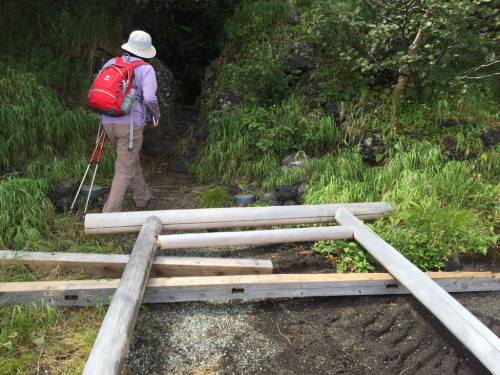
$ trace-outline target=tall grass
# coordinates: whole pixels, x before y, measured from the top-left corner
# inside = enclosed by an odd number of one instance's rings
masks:
[[[20,159],[34,158],[44,154],[48,156],[60,155],[67,156],[71,153],[85,153],[85,138],[91,129],[96,128],[96,119],[92,120],[82,108],[68,110],[53,90],[40,86],[34,74],[30,73],[23,69],[9,69],[5,63],[0,62],[0,118],[3,124],[0,128],[0,165],[6,166],[10,163]]]
[[[308,116],[300,102],[292,96],[279,104],[266,108],[254,106],[243,107],[234,114],[213,118],[208,125],[209,135],[206,148],[201,151],[198,165],[193,168],[200,179],[215,181],[220,179],[224,182],[240,180],[262,180],[264,176],[270,176],[280,169],[280,162],[283,157],[292,152],[302,150],[307,151],[322,152],[336,144],[340,141],[340,135],[332,119],[328,117],[317,118]]]
[[[270,187],[280,183],[307,180],[310,184],[308,191],[303,198],[305,204],[347,203],[384,200],[395,204],[398,212],[388,221],[380,221],[373,225],[374,229],[408,258],[423,269],[443,267],[443,259],[469,251],[486,254],[487,249],[495,245],[499,236],[494,233],[493,226],[500,218],[498,208],[500,197],[500,185],[498,181],[498,171],[492,172],[491,166],[480,160],[461,162],[448,160],[442,156],[440,148],[423,141],[406,149],[400,144],[396,146],[397,152],[385,166],[367,168],[357,152],[348,150],[342,151],[336,156],[328,155],[309,163],[306,167],[267,182]],[[482,160],[497,159],[492,163],[498,165],[498,151],[487,152],[488,157]]]

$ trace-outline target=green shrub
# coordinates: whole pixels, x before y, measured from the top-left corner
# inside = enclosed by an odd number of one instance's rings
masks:
[[[275,51],[273,46],[269,43],[263,43],[251,57],[243,62],[243,67],[234,66],[235,75],[234,81],[245,93],[245,98],[252,100],[258,104],[264,105],[279,102],[287,97],[291,92],[291,83],[298,77],[293,74],[285,74],[286,67],[285,54],[281,51]]]
[[[268,107],[244,106],[234,113],[211,119],[208,126],[209,136],[206,147],[200,152],[198,164],[192,169],[202,181],[220,179],[224,182],[247,180],[254,180],[261,181],[276,174],[280,175],[281,171],[280,163],[281,159],[292,151],[319,152],[338,143],[340,139],[339,132],[333,121],[330,117],[318,117],[308,118],[304,106],[292,96],[279,104]]]
[[[369,262],[375,262],[375,258],[369,253],[363,249],[358,248],[357,242],[349,242],[342,240],[336,240],[334,241],[318,241],[315,245],[313,249],[319,253],[328,257],[330,257],[333,253],[337,255],[335,262],[337,265],[337,272],[340,273],[354,272],[359,273],[366,273],[375,268]]]
[[[201,208],[221,208],[224,204],[228,204],[232,201],[232,196],[225,190],[221,188],[216,188],[200,193],[194,195],[199,199]]]
[[[389,4],[368,0],[353,0],[348,2],[325,0],[316,0],[312,7],[308,31],[327,55],[341,60],[345,69],[353,73],[359,81],[372,84],[378,82],[389,86],[395,84],[402,68],[408,64],[413,83],[425,96],[445,90],[468,74],[471,78],[483,74],[491,74],[495,68],[492,63],[498,62],[498,33],[494,33],[494,26],[500,22],[498,15],[499,0],[493,0],[486,3],[461,0],[451,2],[444,0],[421,0],[416,7],[403,0],[397,0]],[[424,40],[419,47],[413,43],[420,29]],[[480,70],[473,70],[481,65],[485,65]]]
[[[290,8],[290,4],[288,0],[267,0],[249,1],[247,0],[242,2],[241,6],[237,8],[232,18],[227,21],[226,26],[226,33],[229,40],[239,38],[246,42],[251,39],[262,38],[266,38],[269,31],[281,23],[285,23],[288,16],[288,11]]]
[[[81,107],[74,110],[68,110],[54,91],[39,85],[35,75],[21,69],[9,69],[6,64],[0,62],[0,90],[1,94],[0,115],[3,124],[0,128],[0,165],[6,166],[20,159],[34,158],[43,155],[51,157],[57,155],[66,156],[74,152],[84,153],[86,135],[92,130],[97,128],[95,119],[89,118],[86,112]]]
[[[495,181],[499,173],[494,177],[489,175],[488,180],[484,180],[484,174],[489,168],[479,160],[468,162],[447,161],[441,154],[441,149],[422,141],[404,152],[401,146],[397,147],[399,152],[383,167],[365,168],[358,155],[345,153],[334,159],[325,156],[326,160],[314,162],[303,171],[297,171],[295,178],[308,176],[313,183],[303,198],[306,204],[342,203],[384,200],[396,204],[397,211],[389,221],[378,221],[370,226],[381,236],[415,264],[425,270],[443,267],[442,261],[448,257],[469,251],[485,254],[488,248],[495,246],[498,237],[494,232],[493,226],[498,220],[498,212],[495,208],[500,198],[500,185]]]

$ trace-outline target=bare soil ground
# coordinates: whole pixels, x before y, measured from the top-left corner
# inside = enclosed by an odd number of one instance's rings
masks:
[[[355,297],[302,298],[265,300],[214,301],[147,305],[148,311],[141,310],[127,359],[125,374],[461,374],[489,374],[488,370],[419,302],[412,296],[364,296]],[[249,246],[169,250],[160,254],[184,256],[229,257],[272,259],[275,273],[335,273],[333,265],[325,258],[310,251],[312,243],[304,243],[291,246]],[[195,208],[196,203],[190,194],[199,188],[191,176],[168,174],[157,158],[151,162],[148,180],[153,196],[150,210]],[[453,294],[457,299],[496,334],[500,336],[500,292]],[[500,271],[499,262],[489,257],[468,259],[460,266],[463,271]],[[380,265],[376,271],[385,272]]]

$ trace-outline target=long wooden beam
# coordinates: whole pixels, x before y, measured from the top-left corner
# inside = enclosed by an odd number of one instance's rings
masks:
[[[161,231],[161,221],[157,218],[153,216],[146,219],[137,239],[131,255],[100,329],[82,375],[117,375],[121,374],[136,321],[138,311],[148,279],[152,262],[157,246],[156,237]]]
[[[131,255],[117,254],[58,253],[28,252],[22,252],[3,250],[0,254],[0,268],[13,266],[21,262],[29,271],[51,271],[57,268],[63,272],[82,273],[86,275],[110,278],[117,278],[121,277]],[[273,267],[271,260],[256,259],[215,258],[154,256],[149,277],[185,277],[208,276],[243,275],[272,274]]]
[[[349,226],[332,226],[330,227],[302,228],[292,229],[267,230],[236,232],[202,233],[195,233],[158,236],[158,243],[161,249],[191,248],[221,246],[256,245],[295,242],[317,241],[322,240],[353,239],[353,228]]]
[[[154,211],[87,214],[85,218],[85,233],[91,235],[121,233],[135,233],[139,232],[144,221],[148,217],[153,215],[159,218],[163,225],[163,230],[197,230],[221,228],[252,227],[261,227],[283,225],[335,222],[335,213],[340,207],[345,207],[357,217],[364,220],[373,220],[384,215],[387,211],[395,211],[390,204],[383,202],[366,203],[333,204],[327,205],[309,205],[262,207],[229,208],[171,210]]]
[[[149,278],[142,303],[156,303],[190,301],[254,298],[303,297],[363,295],[379,295],[410,294],[409,290],[388,273],[369,273],[365,274],[284,274],[237,276],[193,277],[171,278]],[[120,280],[83,280],[81,281],[59,281],[35,282],[0,283],[0,305],[7,306],[16,304],[41,303],[40,298],[52,306],[79,306],[99,304],[109,304]],[[427,276],[433,279],[435,283],[448,292],[471,292],[500,290],[500,273],[480,272],[428,272]]]
[[[336,214],[336,221],[343,225],[350,225],[354,227],[354,238],[369,252],[405,287],[425,306],[478,358],[493,374],[500,374],[500,339],[472,314],[450,295],[439,285],[421,271],[396,250],[344,208],[340,208]]]

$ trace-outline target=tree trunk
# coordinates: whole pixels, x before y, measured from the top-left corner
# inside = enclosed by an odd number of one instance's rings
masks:
[[[398,81],[395,88],[394,88],[392,96],[393,100],[398,100],[400,96],[404,94],[407,86],[412,69],[412,65],[409,61],[404,67],[399,70],[399,76]],[[414,49],[409,50],[409,55],[412,56],[417,54],[423,41],[423,33],[421,29],[420,29],[412,45],[416,45]],[[430,10],[428,10],[425,15],[428,18],[430,14]]]

